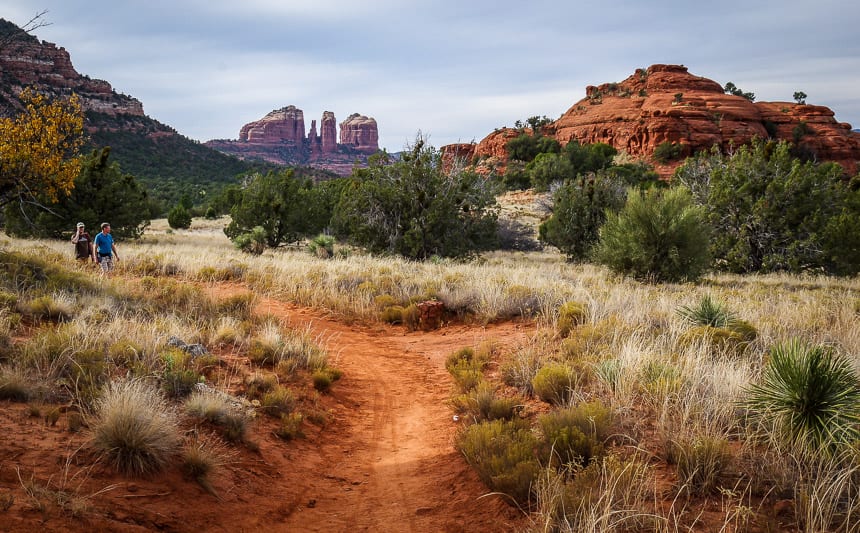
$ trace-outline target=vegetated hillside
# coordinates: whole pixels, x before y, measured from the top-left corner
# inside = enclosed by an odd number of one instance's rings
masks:
[[[824,106],[808,105],[802,97],[796,102],[755,102],[754,93],[743,92],[730,82],[724,87],[715,81],[691,74],[683,65],[653,65],[645,69],[638,69],[625,80],[586,87],[586,97],[575,103],[557,119],[541,126],[538,133],[555,138],[563,145],[573,140],[582,144],[605,143],[636,158],[656,163],[657,172],[668,177],[684,157],[716,145],[724,149],[748,143],[755,137],[791,141],[800,152],[818,160],[839,162],[848,174],[856,174],[860,151],[860,136],[849,124],[836,121],[834,111]],[[446,151],[482,160],[484,167],[503,169],[508,158],[506,142],[523,133],[522,129],[500,128],[477,144],[452,146]],[[654,157],[660,146],[674,148],[671,160]]]
[[[224,186],[236,182],[238,176],[255,171],[265,171],[281,167],[272,164],[245,162],[202,145],[178,133],[168,126],[146,116],[118,115],[114,116],[89,111],[87,115],[87,126],[90,131],[87,150],[110,145],[112,159],[120,164],[123,171],[136,177],[147,189],[152,197],[166,207],[174,205],[182,195],[188,194],[195,203],[201,203]]]
[[[86,114],[86,130],[89,136],[87,150],[110,146],[112,160],[118,162],[124,172],[132,175],[147,187],[152,197],[168,208],[187,192],[196,204],[226,184],[235,182],[237,175],[260,169],[279,168],[272,164],[250,164],[208,148],[180,134],[172,128],[146,115],[139,100],[114,90],[108,82],[79,74],[73,67],[69,53],[63,48],[30,35],[11,22],[0,19],[0,115],[12,116],[22,108],[17,95],[26,87],[33,87],[39,92],[54,98],[64,98],[74,93],[79,96]]]

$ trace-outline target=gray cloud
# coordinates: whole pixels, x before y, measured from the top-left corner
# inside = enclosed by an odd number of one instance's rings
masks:
[[[810,4],[794,0],[753,2],[727,1],[706,8],[696,3],[667,0],[653,2],[473,1],[444,1],[414,5],[388,0],[362,3],[333,0],[293,1],[157,0],[129,2],[42,0],[51,26],[39,29],[37,36],[65,47],[79,72],[108,80],[118,90],[141,99],[148,114],[194,139],[235,138],[241,125],[289,103],[305,110],[306,122],[332,110],[340,121],[354,111],[374,117],[379,124],[381,145],[398,151],[421,129],[435,145],[481,139],[495,128],[535,114],[556,118],[584,95],[585,85],[623,80],[637,68],[656,63],[681,63],[694,73],[756,93],[758,100],[790,100],[794,91],[805,90],[811,103],[832,107],[838,120],[860,125],[860,40],[857,35],[860,7],[846,2],[825,0]],[[0,0],[0,16],[22,24],[36,11],[29,0]]]

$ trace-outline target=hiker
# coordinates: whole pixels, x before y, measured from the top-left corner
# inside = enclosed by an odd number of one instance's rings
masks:
[[[97,261],[101,266],[103,274],[108,274],[113,270],[114,264],[114,258],[117,262],[119,259],[113,239],[110,233],[111,229],[109,223],[105,222],[101,224],[101,232],[97,234],[93,241],[98,255]]]
[[[89,259],[92,259],[95,263],[96,257],[92,239],[86,230],[83,222],[77,222],[76,230],[71,239],[71,241],[75,246],[75,251],[76,259],[81,262],[85,262]]]

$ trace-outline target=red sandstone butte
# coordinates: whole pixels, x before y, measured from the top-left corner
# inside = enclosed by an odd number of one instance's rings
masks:
[[[819,161],[837,161],[850,175],[857,172],[860,155],[860,134],[852,132],[849,124],[836,122],[833,111],[826,107],[786,102],[752,102],[741,96],[726,94],[720,84],[712,80],[690,74],[686,66],[657,64],[645,69],[639,69],[622,82],[586,87],[586,97],[574,104],[557,120],[543,128],[543,133],[554,137],[563,145],[573,140],[586,144],[603,142],[634,157],[653,163],[653,151],[663,142],[680,143],[685,156],[717,145],[724,149],[746,143],[755,137],[772,138],[794,142],[794,130],[802,122],[806,124],[807,133],[800,138],[798,143],[814,152]],[[484,168],[502,170],[507,159],[504,143],[521,132],[517,130],[503,129],[492,133],[475,146],[472,154],[481,157]],[[668,165],[657,165],[657,171],[668,178],[679,162]]]
[[[359,151],[370,154],[377,152],[379,150],[378,141],[378,129],[375,119],[354,113],[340,124],[340,144],[351,147]]]

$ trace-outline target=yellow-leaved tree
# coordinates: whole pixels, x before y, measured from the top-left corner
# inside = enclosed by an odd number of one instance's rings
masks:
[[[46,201],[55,202],[59,195],[68,195],[81,168],[81,159],[79,152],[83,142],[83,114],[78,96],[72,95],[69,99],[50,101],[44,96],[27,87],[19,95],[25,109],[15,118],[0,118],[0,206],[14,200],[32,202]]]

